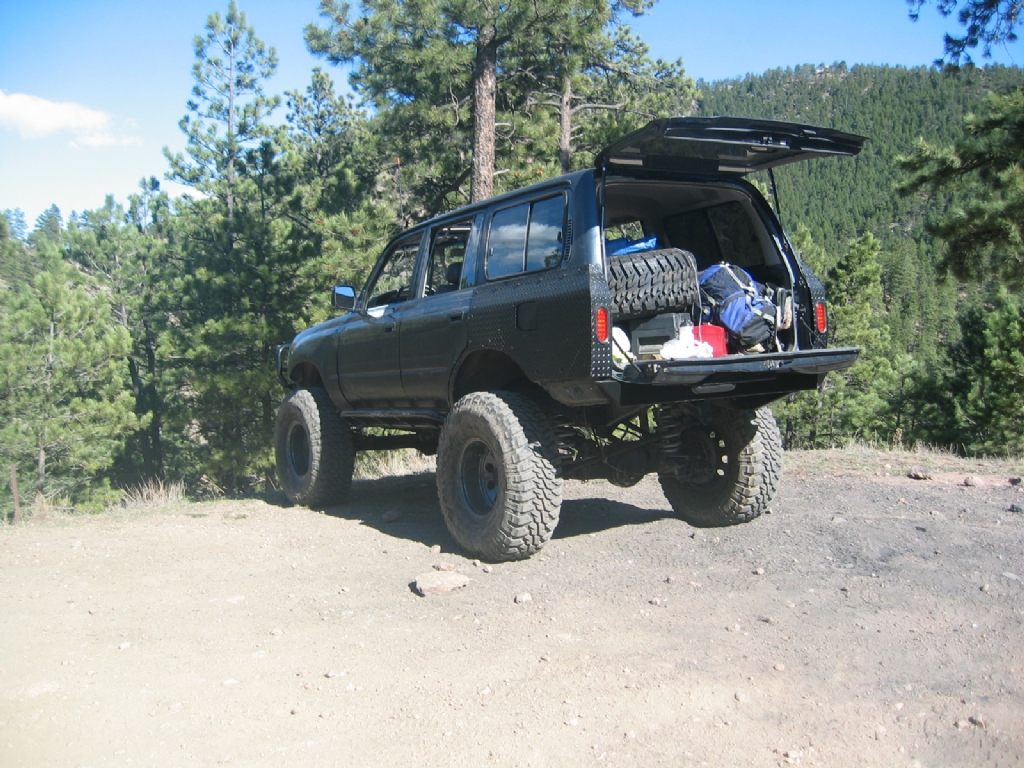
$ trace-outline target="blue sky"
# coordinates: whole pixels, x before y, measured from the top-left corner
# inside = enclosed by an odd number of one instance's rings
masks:
[[[123,202],[144,176],[164,176],[163,146],[179,152],[185,145],[178,125],[191,89],[192,41],[212,11],[226,12],[227,0],[76,0],[0,0],[0,209],[22,208],[30,226],[44,209],[55,202],[65,214],[100,207],[108,192]],[[958,30],[954,19],[942,19],[931,4],[916,24],[908,19],[905,0],[719,0],[660,0],[648,16],[630,22],[659,58],[683,57],[690,76],[712,80],[805,63],[870,63],[912,66],[929,64],[942,54],[942,32]],[[273,94],[306,87],[312,67],[320,64],[340,82],[344,73],[307,53],[301,36],[304,25],[317,20],[318,0],[240,0],[239,4],[260,37],[277,49],[281,67],[266,89]],[[1024,42],[995,52],[994,62],[1024,64]]]

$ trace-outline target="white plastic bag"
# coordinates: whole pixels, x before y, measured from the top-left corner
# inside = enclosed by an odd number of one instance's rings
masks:
[[[693,326],[683,326],[679,328],[677,338],[672,339],[663,345],[660,353],[663,360],[670,360],[710,358],[714,357],[714,352],[711,344],[698,340],[693,336]]]

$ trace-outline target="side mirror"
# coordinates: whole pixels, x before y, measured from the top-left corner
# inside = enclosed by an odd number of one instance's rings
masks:
[[[332,302],[334,307],[341,310],[352,310],[355,303],[355,292],[353,286],[344,285],[334,287],[332,297]]]

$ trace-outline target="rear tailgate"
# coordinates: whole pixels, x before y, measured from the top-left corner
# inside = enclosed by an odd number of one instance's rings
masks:
[[[622,405],[703,399],[711,397],[737,397],[780,396],[797,391],[815,389],[828,372],[848,368],[855,362],[860,352],[859,348],[847,347],[745,355],[732,355],[712,358],[677,360],[645,360],[630,364],[625,370],[615,372],[613,380],[602,383],[602,387],[617,402]]]

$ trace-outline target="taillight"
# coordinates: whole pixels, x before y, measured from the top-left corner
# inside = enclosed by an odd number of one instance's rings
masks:
[[[608,309],[604,307],[599,307],[596,312],[596,334],[598,342],[607,342],[609,338],[609,314]]]
[[[815,309],[816,325],[818,333],[824,333],[827,329],[827,322],[826,307],[824,302],[815,303]]]

